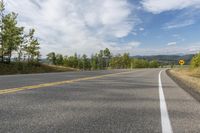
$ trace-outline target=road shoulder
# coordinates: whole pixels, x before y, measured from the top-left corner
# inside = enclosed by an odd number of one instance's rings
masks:
[[[200,102],[200,93],[197,83],[198,81],[196,80],[200,80],[200,79],[199,79],[192,77],[184,75],[181,74],[173,70],[169,69],[166,72],[168,76],[182,88],[187,92],[198,101]]]

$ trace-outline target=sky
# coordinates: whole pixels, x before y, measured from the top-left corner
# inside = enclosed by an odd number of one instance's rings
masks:
[[[71,55],[75,53],[91,55],[97,52],[101,49],[109,48],[114,54],[117,54],[127,52],[131,55],[152,55],[187,54],[196,53],[200,51],[200,0],[4,0],[6,5],[6,10],[10,12],[11,11],[18,13],[18,25],[26,27],[26,31],[31,28],[36,28],[36,35],[41,45],[41,53],[43,57],[48,53],[53,51],[65,55]]]

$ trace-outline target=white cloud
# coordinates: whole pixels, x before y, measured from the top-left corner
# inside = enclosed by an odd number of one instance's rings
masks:
[[[19,13],[19,24],[26,27],[30,28],[32,27],[36,29],[37,35],[41,40],[42,54],[45,55],[49,52],[53,51],[58,52],[64,54],[73,54],[74,52],[91,54],[99,50],[107,47],[115,50],[116,48],[126,49],[126,47],[120,47],[118,42],[111,42],[106,40],[113,40],[125,37],[129,34],[131,34],[134,28],[138,21],[137,17],[132,15],[133,9],[129,5],[127,0],[66,0],[6,0],[6,4],[8,11],[14,11]]]
[[[178,10],[190,7],[199,7],[200,5],[200,0],[142,0],[142,2],[141,2],[143,7],[146,11],[151,12],[155,14],[156,14],[166,11],[174,10]]]
[[[175,22],[171,23],[167,23],[163,28],[165,29],[169,29],[180,28],[184,27],[189,26],[195,23],[195,21],[193,20],[185,20],[185,21],[178,23],[173,23]]]
[[[139,28],[140,31],[144,31],[144,28],[140,27],[142,28]]]
[[[173,46],[177,44],[177,42],[170,42],[166,45],[169,46]]]
[[[163,27],[163,29],[169,29],[180,28],[192,25],[196,23],[196,22],[199,18],[200,0],[142,0],[141,2],[142,6],[145,11],[150,12],[154,14],[157,14],[168,11],[181,10],[181,12],[180,12],[174,16],[170,22],[166,23]]]

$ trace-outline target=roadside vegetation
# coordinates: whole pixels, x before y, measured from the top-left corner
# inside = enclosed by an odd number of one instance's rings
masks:
[[[1,64],[0,67],[0,75],[15,74],[20,74],[37,73],[41,73],[58,72],[63,72],[72,71],[76,71],[76,69],[69,68],[65,67],[57,66],[42,64],[43,63],[32,64],[25,62],[21,63],[23,62],[18,63],[20,62],[13,62],[9,64]]]
[[[189,67],[185,68],[186,67],[175,68],[171,70],[170,69],[170,73],[171,73],[173,77],[177,78],[177,80],[180,80],[182,84],[184,84],[189,87],[192,88],[200,94],[200,53],[198,54],[196,54],[192,59]]]
[[[85,54],[81,55],[76,54],[76,53],[72,56],[64,56],[61,54],[57,54],[54,52],[49,53],[47,56],[47,60],[49,64],[61,66],[69,67],[82,70],[96,70],[115,69],[122,69],[141,68],[157,68],[160,66],[158,62],[158,61],[155,60],[149,61],[142,59],[131,58],[129,54],[128,53],[120,54],[114,56],[107,47],[105,50],[101,50],[97,53],[89,57],[86,55]]]

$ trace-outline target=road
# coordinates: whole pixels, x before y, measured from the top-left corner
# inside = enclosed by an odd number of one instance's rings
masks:
[[[173,133],[200,133],[200,103],[171,80],[163,70],[159,69],[140,69],[138,70],[124,70],[104,71],[82,72],[55,73],[47,74],[32,74],[26,75],[0,76],[0,132],[3,133],[61,133]]]

